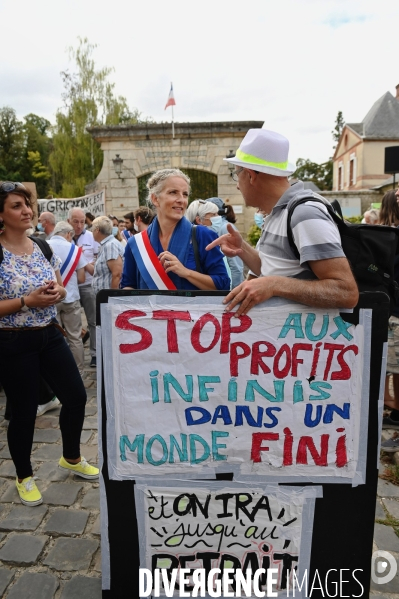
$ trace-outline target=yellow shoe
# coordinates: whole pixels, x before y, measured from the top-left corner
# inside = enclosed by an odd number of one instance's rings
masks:
[[[43,501],[41,494],[37,487],[33,477],[24,478],[20,484],[17,477],[16,482],[16,487],[20,497],[22,503],[28,506],[35,506],[41,504]]]
[[[77,475],[83,478],[88,479],[98,479],[99,475],[99,469],[91,465],[87,462],[83,456],[81,456],[81,461],[76,464],[72,464],[68,462],[62,456],[59,462],[59,468],[70,471],[73,471]]]

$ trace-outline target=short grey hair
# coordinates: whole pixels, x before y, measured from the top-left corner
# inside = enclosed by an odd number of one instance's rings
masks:
[[[54,235],[65,234],[74,231],[73,227],[67,222],[65,221],[59,221],[56,225],[53,232]]]
[[[77,210],[81,211],[83,215],[84,218],[85,216],[85,214],[83,210],[79,207],[75,207],[69,209],[68,212],[68,220],[71,220],[72,218],[73,212]]]
[[[185,216],[192,223],[194,223],[197,216],[202,220],[206,214],[211,213],[216,215],[218,212],[218,208],[213,202],[209,202],[204,200],[196,200],[191,202],[187,209]]]
[[[107,216],[100,216],[96,218],[95,218],[92,224],[92,232],[94,229],[98,229],[101,234],[108,236],[112,234],[113,223],[112,222]]]
[[[54,214],[50,212],[46,211],[41,213],[40,217],[42,217],[51,224],[54,225],[55,225],[56,221]]]
[[[147,204],[152,207],[151,196],[153,193],[157,198],[162,191],[165,181],[170,177],[179,177],[185,180],[187,184],[189,189],[189,193],[191,192],[190,183],[190,178],[184,173],[179,169],[163,169],[156,172],[151,176],[147,182],[146,186],[148,190]]]
[[[373,208],[369,210],[368,213],[370,219],[370,223],[373,224],[378,224],[379,218],[379,210]],[[364,213],[367,214],[367,213],[368,212]]]

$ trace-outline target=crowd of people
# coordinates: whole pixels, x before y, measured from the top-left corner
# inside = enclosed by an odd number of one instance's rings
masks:
[[[59,402],[63,452],[58,465],[88,479],[98,477],[98,469],[90,465],[80,454],[79,442],[83,423],[86,394],[82,379],[84,364],[82,322],[82,310],[86,318],[90,343],[90,367],[96,367],[95,301],[101,289],[145,289],[227,291],[224,301],[226,311],[236,310],[236,315],[246,314],[253,306],[275,296],[321,308],[352,308],[359,302],[357,285],[342,247],[338,230],[323,204],[307,201],[296,208],[291,221],[293,239],[299,254],[298,259],[287,241],[287,209],[298,196],[308,193],[300,180],[291,185],[289,178],[296,168],[288,163],[288,139],[263,128],[248,131],[234,157],[226,159],[234,166],[233,176],[247,206],[255,208],[254,222],[262,229],[256,249],[244,240],[235,226],[236,219],[233,208],[221,198],[196,199],[189,204],[190,180],[180,169],[162,169],[149,177],[147,204],[121,218],[111,214],[97,217],[79,208],[71,208],[66,219],[57,222],[52,213],[42,212],[39,217],[36,234],[30,235],[33,216],[31,192],[20,183],[0,182],[0,379],[7,396],[9,449],[16,468],[16,484],[22,503],[37,506],[42,500],[33,478],[30,457],[36,416]],[[391,350],[395,397],[385,399],[393,409],[388,423],[399,422],[399,312],[390,323],[392,334]],[[366,222],[399,226],[398,192],[390,192],[384,197],[379,215],[370,210]],[[250,275],[244,278],[244,266]]]

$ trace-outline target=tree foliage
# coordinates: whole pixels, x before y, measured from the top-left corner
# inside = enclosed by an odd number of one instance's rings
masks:
[[[333,170],[333,164],[331,159],[324,163],[318,164],[306,159],[299,158],[296,163],[296,170],[291,177],[299,179],[302,181],[308,181],[312,182],[321,190],[332,190]]]
[[[65,197],[76,197],[84,194],[86,184],[93,180],[101,168],[103,156],[99,146],[88,132],[86,128],[101,125],[136,124],[140,119],[140,113],[136,110],[131,111],[124,96],[115,96],[114,90],[115,84],[108,81],[113,69],[106,67],[97,70],[92,56],[96,47],[85,38],[79,40],[78,49],[69,48],[70,57],[75,62],[76,72],[72,73],[66,71],[62,73],[64,88],[63,99],[64,107],[57,111],[53,137],[53,146],[50,158],[50,164],[54,177],[55,191]]]
[[[331,132],[333,138],[334,144],[333,149],[335,149],[338,143],[345,125],[345,121],[344,120],[342,111],[339,111],[337,115],[334,128]]]
[[[24,181],[35,181],[39,197],[46,193],[50,176],[48,165],[51,141],[47,134],[50,128],[50,122],[45,119],[34,114],[28,114],[21,122],[17,117],[15,110],[6,106],[0,109],[0,176],[1,180]]]

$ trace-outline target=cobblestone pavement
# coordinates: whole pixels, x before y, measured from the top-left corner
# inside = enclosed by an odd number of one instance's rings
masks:
[[[34,508],[21,505],[15,485],[15,470],[8,451],[6,421],[4,421],[5,397],[3,391],[0,395],[0,597],[6,599],[82,599],[101,599],[101,570],[99,504],[99,481],[89,481],[58,469],[58,461],[62,453],[60,430],[58,425],[59,407],[37,418],[32,455],[32,463],[38,486],[43,496],[43,504]],[[84,381],[88,396],[85,421],[81,439],[81,453],[91,464],[97,464],[97,425],[96,370],[88,367],[90,357],[87,353]]]
[[[99,485],[97,481],[90,482],[58,469],[57,465],[61,452],[61,442],[58,422],[59,408],[45,414],[37,419],[32,456],[34,472],[44,500],[43,504],[34,508],[21,505],[15,486],[15,470],[8,451],[6,437],[7,431],[4,419],[5,397],[3,391],[0,395],[0,598],[13,599],[101,599],[101,570],[99,504]],[[393,526],[399,525],[399,487],[379,478],[377,497],[374,551],[378,549],[390,552],[399,564],[399,537],[395,534]],[[84,382],[88,396],[84,428],[81,439],[81,453],[92,464],[97,464],[97,426],[96,371],[88,366],[90,358],[87,352]],[[399,599],[399,569],[393,581],[379,586],[372,582],[370,599]],[[399,453],[390,455],[393,462],[399,464]],[[393,431],[383,430],[383,439],[389,438]]]

